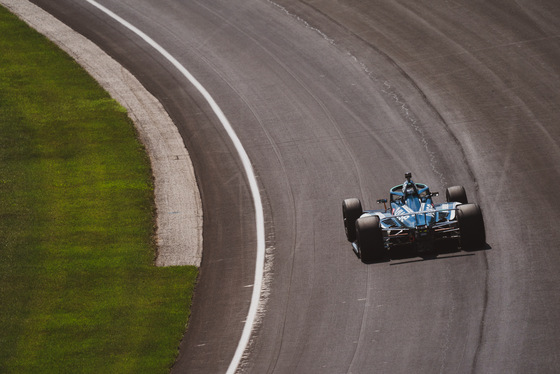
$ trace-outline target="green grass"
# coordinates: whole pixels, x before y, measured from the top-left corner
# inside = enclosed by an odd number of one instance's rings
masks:
[[[1,373],[166,373],[174,361],[186,323],[197,271],[195,267],[156,268],[153,264],[155,254],[153,186],[149,161],[124,110],[66,54],[0,7],[0,366]]]

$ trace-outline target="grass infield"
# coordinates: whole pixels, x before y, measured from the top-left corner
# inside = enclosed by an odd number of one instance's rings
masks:
[[[153,264],[155,254],[153,186],[149,161],[124,110],[83,70],[66,54],[0,6],[0,358],[0,373],[166,373],[174,361],[186,323],[197,271],[195,267],[156,268]]]

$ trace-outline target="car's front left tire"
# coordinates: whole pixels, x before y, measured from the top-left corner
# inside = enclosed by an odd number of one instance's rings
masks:
[[[344,199],[342,206],[345,232],[348,242],[354,242],[356,239],[356,221],[363,213],[362,205],[359,199],[355,198]]]

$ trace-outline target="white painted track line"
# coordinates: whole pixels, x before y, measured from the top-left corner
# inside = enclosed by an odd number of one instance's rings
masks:
[[[254,205],[255,212],[257,241],[257,251],[253,292],[250,306],[248,314],[240,340],[233,358],[228,368],[227,373],[232,374],[236,372],[249,341],[250,337],[257,314],[264,274],[265,250],[265,240],[264,215],[261,196],[255,174],[249,158],[239,139],[230,123],[215,101],[205,88],[198,82],[192,74],[161,46],[139,29],[107,8],[93,0],[85,0],[125,27],[133,32],[156,50],[180,71],[183,75],[202,95],[209,104],[231,139],[242,162],[249,183]]]

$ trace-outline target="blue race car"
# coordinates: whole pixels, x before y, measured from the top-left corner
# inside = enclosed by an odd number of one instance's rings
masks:
[[[343,204],[344,225],[347,238],[356,254],[363,262],[368,263],[386,259],[391,249],[400,246],[411,246],[419,252],[433,251],[435,241],[455,239],[463,249],[474,249],[481,248],[485,243],[485,228],[481,210],[477,204],[469,204],[467,198],[465,190],[462,186],[454,186],[446,189],[446,203],[440,204],[434,204],[432,197],[439,196],[437,192],[431,193],[427,185],[413,182],[411,173],[406,173],[404,183],[391,188],[390,193],[389,207],[387,207],[387,198],[376,201],[385,205],[383,210],[363,210],[360,200],[356,198],[344,199]]]

